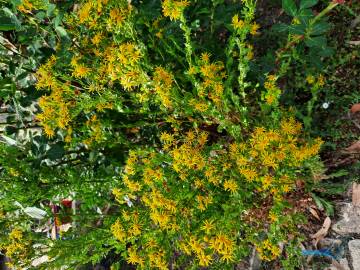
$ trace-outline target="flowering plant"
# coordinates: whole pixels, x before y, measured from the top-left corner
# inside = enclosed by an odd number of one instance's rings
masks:
[[[301,0],[299,9],[292,0],[283,1],[283,7],[292,24],[278,24],[273,30],[284,36],[279,47],[270,47],[272,58],[267,62],[260,46],[262,32],[269,32],[256,21],[256,0],[244,0],[240,2],[169,0],[160,1],[86,0],[63,10],[53,5],[55,30],[58,38],[51,47],[51,54],[35,69],[35,86],[40,96],[36,103],[39,107],[35,117],[43,132],[23,148],[30,158],[17,166],[10,162],[2,173],[13,180],[17,189],[24,191],[27,186],[18,179],[30,179],[34,189],[53,185],[54,189],[40,192],[36,200],[22,198],[23,202],[39,204],[46,200],[60,200],[70,196],[81,204],[74,219],[75,226],[62,236],[68,240],[51,242],[28,234],[48,248],[46,252],[51,258],[46,266],[77,266],[87,263],[98,263],[104,256],[119,256],[140,269],[197,269],[204,267],[231,269],[255,250],[266,263],[282,258],[283,268],[292,269],[298,265],[300,235],[296,227],[301,218],[294,204],[298,178],[309,178],[308,168],[318,164],[318,153],[323,141],[307,136],[296,116],[303,120],[306,129],[310,124],[300,112],[287,104],[295,99],[286,88],[292,84],[284,82],[295,65],[305,63],[298,56],[299,51],[305,55],[304,44],[310,49],[324,48],[324,34],[329,28],[323,18],[338,3],[332,3],[315,17],[310,9],[317,1]],[[50,6],[46,1],[24,0],[13,5],[17,13],[27,19]],[[306,79],[314,98],[308,102],[308,118],[319,90],[324,84],[324,76],[307,72]],[[30,177],[33,166],[40,176],[37,180]],[[12,241],[3,247],[11,254]],[[7,190],[3,198],[16,199]],[[11,146],[2,152],[15,152]],[[9,240],[20,240],[18,233]],[[10,213],[10,204],[4,204]],[[12,256],[21,261],[22,257]]]

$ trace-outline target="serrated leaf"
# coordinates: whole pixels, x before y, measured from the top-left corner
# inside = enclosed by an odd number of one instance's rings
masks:
[[[328,174],[328,179],[329,179],[345,176],[349,174],[349,172],[347,170],[343,169],[340,170],[335,172],[329,175]]]
[[[291,16],[295,17],[297,13],[297,8],[295,2],[292,0],[282,0],[282,7],[287,14]]]
[[[304,9],[309,8],[317,4],[318,2],[318,0],[301,0],[300,5],[300,9]]]
[[[312,194],[312,198],[314,199],[315,204],[316,204],[318,209],[321,211],[325,210],[324,209],[324,207],[320,198],[314,194]]]

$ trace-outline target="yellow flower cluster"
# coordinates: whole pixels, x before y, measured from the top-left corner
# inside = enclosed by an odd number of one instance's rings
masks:
[[[130,15],[132,11],[132,7],[130,4],[126,7],[120,8],[113,8],[111,9],[109,14],[110,16],[107,22],[110,29],[117,27],[121,27]]]
[[[315,87],[323,87],[325,84],[325,79],[323,75],[321,73],[316,79],[314,75],[309,74],[308,76],[307,74],[306,81],[307,83],[314,86]]]
[[[85,24],[91,29],[95,29],[99,28],[101,24],[105,23],[109,30],[113,30],[120,29],[124,24],[128,18],[131,14],[133,8],[130,4],[119,1],[117,5],[109,4],[109,0],[89,0],[91,1],[84,2],[78,10],[77,12],[77,16],[80,24]],[[106,14],[109,16],[102,16]]]
[[[184,135],[162,132],[160,138],[163,143],[162,152],[130,152],[124,171],[122,188],[113,190],[114,195],[124,208],[122,216],[112,225],[112,231],[115,238],[122,243],[129,243],[133,238],[138,240],[137,248],[132,246],[127,256],[128,262],[144,268],[151,266],[160,269],[165,269],[171,253],[164,243],[159,245],[158,249],[166,251],[160,255],[147,248],[145,243],[149,238],[166,239],[177,246],[183,256],[193,256],[199,266],[207,267],[216,262],[228,264],[236,260],[237,246],[235,242],[240,223],[244,222],[246,215],[242,210],[238,214],[237,221],[227,220],[225,229],[220,221],[221,209],[215,210],[220,201],[225,204],[252,186],[255,192],[260,191],[274,198],[274,204],[278,202],[293,188],[295,179],[291,173],[297,170],[303,161],[317,154],[321,145],[320,139],[308,145],[302,141],[300,137],[302,127],[293,117],[282,119],[278,126],[272,128],[256,127],[247,140],[241,143],[234,142],[226,149],[208,150],[209,141],[207,133],[191,129]],[[258,245],[252,240],[264,260],[273,260],[281,254],[277,245],[267,240]],[[273,212],[267,222],[275,222],[278,218]]]
[[[279,97],[281,93],[281,89],[276,86],[276,81],[277,79],[275,75],[271,75],[267,76],[267,79],[264,84],[264,88],[267,90],[265,94],[265,99],[267,103],[267,104],[271,105],[276,104]]]
[[[233,16],[232,19],[232,25],[234,28],[235,29],[239,29],[239,30],[243,28],[245,25],[244,21],[240,19],[239,20],[239,15],[237,14]]]
[[[118,83],[126,90],[132,90],[137,89],[144,85],[150,85],[150,80],[141,66],[142,53],[137,43],[125,41],[115,42],[112,38],[114,27],[119,27],[129,19],[132,8],[128,1],[90,0],[82,4],[77,12],[79,22],[89,29],[89,36],[79,36],[76,47],[72,47],[70,51],[73,55],[68,67],[71,73],[64,76],[56,70],[64,70],[64,62],[67,66],[67,61],[60,60],[53,56],[39,68],[36,74],[37,83],[36,88],[49,90],[49,94],[40,98],[39,102],[42,112],[36,116],[44,128],[45,134],[49,137],[53,137],[58,129],[65,133],[65,141],[70,143],[73,136],[73,130],[69,125],[81,110],[87,114],[95,112],[102,112],[107,109],[112,109],[118,98],[118,91],[114,87]],[[91,137],[83,140],[85,144],[89,145],[94,141],[99,142],[102,136],[99,122],[87,122],[83,124],[90,129]],[[71,27],[74,36],[84,34]],[[95,25],[91,25],[95,22],[99,23]],[[80,51],[77,46],[82,47]]]
[[[199,62],[198,66],[193,66],[188,70],[188,74],[192,76],[199,74],[201,79],[197,86],[197,92],[198,98],[190,99],[189,104],[197,111],[201,112],[205,112],[209,107],[205,99],[208,98],[218,107],[220,107],[222,103],[224,88],[223,81],[226,77],[226,73],[224,70],[224,64],[220,61],[212,63],[210,61],[210,54],[206,53],[202,53]]]
[[[199,97],[204,97],[206,93],[211,100],[218,106],[220,106],[222,99],[224,88],[222,80],[226,77],[226,73],[224,70],[224,65],[222,62],[210,63],[208,54],[202,54],[202,61],[200,67],[200,73],[203,79],[203,81],[199,88],[199,94],[198,92]]]
[[[0,249],[7,251],[6,252],[6,256],[11,260],[6,264],[10,267],[11,267],[15,266],[13,265],[14,261],[21,259],[20,258],[24,259],[26,257],[27,249],[27,245],[31,243],[26,243],[25,239],[24,241],[23,231],[17,228],[15,228],[9,233],[8,238],[8,243],[0,243]]]
[[[145,78],[144,72],[141,68],[139,64],[140,60],[142,56],[140,50],[134,43],[127,42],[117,46],[111,45],[105,49],[105,50],[102,54],[104,60],[101,64],[100,71],[98,75],[99,79],[105,83],[108,81],[103,79],[106,78],[113,82],[119,79],[121,84],[126,90],[131,90],[140,85],[144,82]]]
[[[175,1],[177,0],[164,0],[162,3],[162,11],[165,17],[169,17],[172,20],[176,20],[180,19],[183,14],[184,9],[190,4],[189,1],[185,0]]]
[[[173,167],[175,171],[180,172],[184,172],[184,173],[188,170],[201,170],[205,167],[206,163],[205,158],[201,155],[201,151],[205,144],[207,140],[207,133],[203,132],[196,134],[191,130],[187,132],[184,142],[181,146],[177,145],[169,152],[173,159]]]
[[[261,185],[259,190],[268,190],[272,189],[275,193],[288,192],[290,189],[289,183],[292,183],[288,176],[275,173],[277,169],[286,166],[297,167],[305,160],[317,154],[323,141],[318,139],[312,144],[305,144],[301,143],[301,139],[298,137],[302,129],[301,124],[297,122],[294,118],[289,118],[281,120],[279,129],[266,129],[262,127],[255,128],[250,139],[246,144],[242,143],[232,143],[229,148],[229,153],[240,174],[248,181],[258,181]],[[226,188],[230,191],[230,183],[226,181]],[[233,183],[233,192],[235,192],[235,186]]]
[[[261,260],[270,261],[275,259],[279,257],[281,253],[281,250],[278,245],[275,245],[271,243],[267,238],[266,240],[261,243],[260,245],[256,245],[256,249],[258,252]]]
[[[173,80],[174,82],[173,77],[171,73],[166,70],[162,67],[156,67],[153,79],[154,89],[161,102],[161,103],[165,108],[170,109],[172,108],[172,102],[171,98],[172,96]]]
[[[93,115],[90,119],[86,121],[86,126],[88,126],[90,134],[90,135],[87,139],[83,140],[83,143],[88,146],[95,142],[101,142],[103,138],[103,132],[101,123],[99,119],[98,119],[96,115]]]
[[[22,0],[21,4],[17,6],[17,8],[20,12],[27,13],[31,13],[31,11],[35,8],[33,4],[28,0]]]
[[[248,17],[245,21],[241,19],[240,19],[238,14],[235,14],[232,18],[232,26],[235,30],[239,31],[243,31],[242,30],[250,32],[251,35],[255,36],[259,34],[258,29],[259,31],[260,25],[255,22],[251,23],[251,19],[250,21]]]
[[[36,86],[38,89],[47,88],[51,89],[51,92],[49,96],[43,95],[39,100],[39,105],[43,111],[37,115],[37,118],[41,123],[44,129],[44,133],[50,138],[55,135],[55,129],[58,128],[63,129],[67,128],[71,120],[71,116],[69,111],[69,107],[72,107],[71,102],[66,100],[66,96],[70,97],[69,99],[74,96],[74,91],[69,84],[59,82],[53,75],[51,70],[52,66],[56,63],[56,57],[51,57],[47,63],[40,67],[35,76],[36,76],[37,82]]]

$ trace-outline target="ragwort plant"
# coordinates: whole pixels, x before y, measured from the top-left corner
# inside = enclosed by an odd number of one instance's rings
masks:
[[[41,111],[36,117],[49,140],[66,142],[66,150],[71,151],[80,146],[88,150],[101,150],[121,145],[128,151],[128,157],[120,173],[114,170],[114,182],[111,191],[116,201],[115,213],[104,217],[102,239],[93,246],[103,250],[102,256],[111,250],[139,269],[198,269],[205,266],[214,269],[231,269],[248,256],[254,246],[263,261],[272,261],[280,259],[285,269],[294,269],[299,263],[299,244],[301,236],[296,227],[303,220],[291,203],[296,181],[300,176],[306,176],[305,169],[318,163],[318,153],[322,143],[321,139],[311,139],[302,131],[302,124],[295,119],[293,108],[280,107],[283,91],[279,82],[286,76],[292,61],[296,61],[296,53],[286,53],[311,35],[289,32],[285,46],[277,51],[274,68],[257,76],[253,75],[257,56],[255,40],[261,34],[262,28],[255,20],[256,0],[243,0],[239,3],[212,1],[165,0],[161,1],[88,0],[76,4],[71,12],[64,13],[63,28],[57,30],[63,38],[57,43],[54,53],[36,72],[36,88],[43,94],[38,101]],[[78,265],[83,262],[101,260],[94,249],[81,256],[60,252],[65,265]],[[17,6],[18,12],[28,16],[36,12],[35,1],[26,0]],[[298,24],[295,19],[299,16],[292,1],[285,1],[285,10],[295,18],[289,29]],[[231,11],[231,16],[220,23],[216,21],[216,11]],[[310,11],[314,1],[301,1],[302,7]],[[308,78],[308,82],[316,92],[321,85]],[[323,16],[338,4],[333,1],[321,15]],[[320,18],[313,16],[311,23],[303,23],[312,28]],[[23,236],[15,231],[9,239],[18,240]],[[96,241],[96,229],[88,234],[92,241]],[[52,263],[56,264],[56,250],[51,250]],[[151,134],[143,131],[152,126]],[[53,247],[62,247],[58,240]],[[113,235],[110,240],[103,236]]]

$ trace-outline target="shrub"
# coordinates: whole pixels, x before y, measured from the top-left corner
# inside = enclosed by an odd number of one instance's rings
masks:
[[[296,227],[304,219],[294,204],[297,179],[310,177],[307,169],[318,164],[318,153],[323,141],[309,137],[296,117],[303,121],[307,131],[311,125],[312,106],[325,80],[313,63],[330,53],[324,36],[329,27],[324,16],[339,4],[333,1],[316,16],[310,10],[318,1],[301,0],[298,8],[292,0],[283,1],[287,24],[277,24],[272,29],[262,28],[256,18],[256,0],[228,1],[202,1],[172,0],[157,1],[91,0],[63,7],[53,5],[45,1],[24,1],[12,4],[14,11],[25,20],[40,16],[40,26],[45,20],[44,10],[56,16],[49,31],[57,34],[57,39],[51,46],[51,54],[35,69],[36,87],[41,96],[37,101],[39,111],[36,116],[45,136],[38,135],[21,150],[29,158],[16,165],[19,155],[13,147],[3,147],[2,165],[10,155],[15,157],[14,163],[9,162],[2,174],[12,180],[19,194],[29,185],[18,180],[27,179],[35,190],[54,185],[54,190],[40,193],[35,201],[24,195],[21,202],[40,204],[46,200],[57,200],[70,196],[82,203],[77,215],[73,217],[78,226],[65,233],[63,241],[45,240],[28,227],[34,222],[28,218],[23,222],[17,220],[16,227],[6,224],[10,234],[19,227],[28,232],[29,241],[40,242],[50,250],[39,253],[52,255],[46,267],[76,267],[83,264],[100,262],[102,257],[115,253],[140,269],[198,268],[231,269],[248,256],[254,246],[263,261],[281,260],[285,269],[293,269],[298,265],[300,234]],[[310,71],[300,75],[311,85],[311,97],[307,102],[306,114],[289,106],[297,101],[292,88],[292,68],[297,65],[308,65]],[[1,196],[9,218],[15,219],[10,206],[15,199],[7,189]],[[262,45],[261,32],[279,40],[267,48]],[[105,205],[112,209],[111,214],[103,213],[89,217],[89,213]],[[2,247],[11,255],[12,241]],[[24,264],[22,257],[10,256],[20,264]],[[33,172],[39,173],[41,180],[30,177]]]

